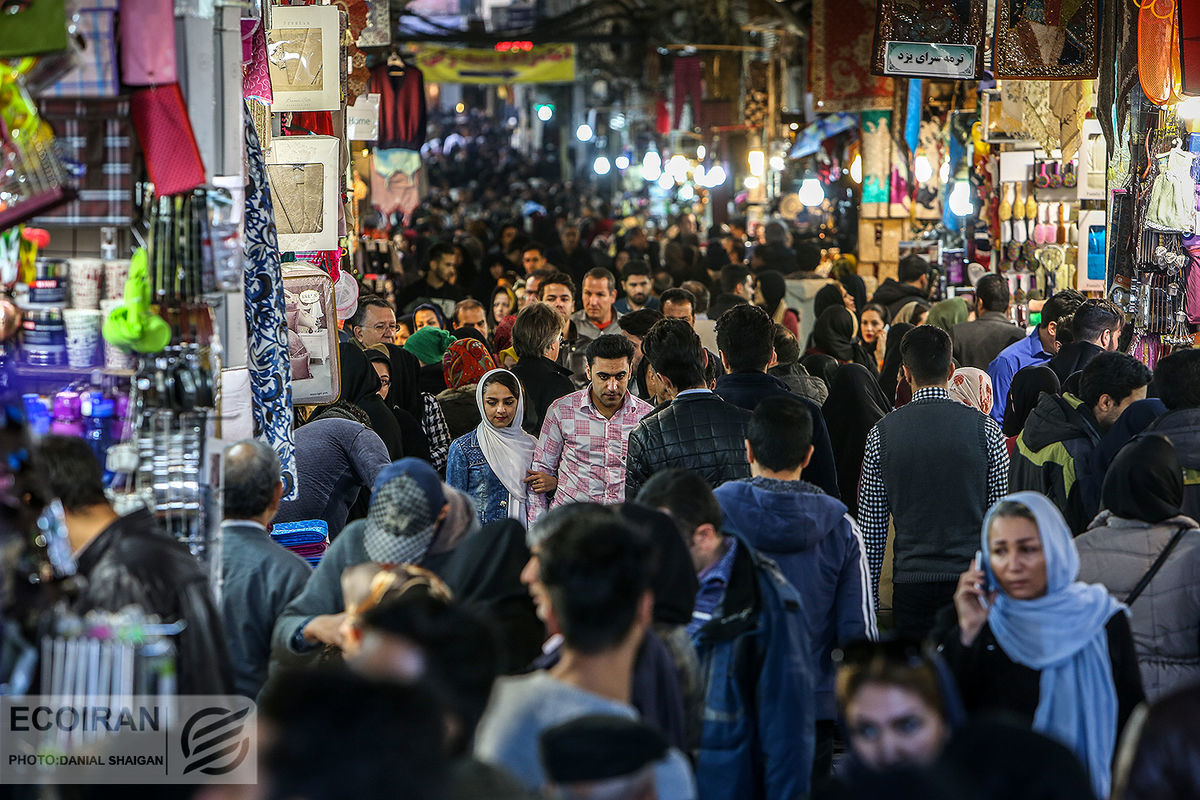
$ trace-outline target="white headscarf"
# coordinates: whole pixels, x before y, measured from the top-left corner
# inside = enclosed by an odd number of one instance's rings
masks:
[[[476,430],[479,445],[488,464],[509,493],[508,517],[524,522],[526,518],[526,486],[523,482],[531,465],[536,440],[521,428],[524,417],[524,399],[521,384],[514,374],[504,369],[493,369],[485,374],[477,383],[476,399],[482,420]],[[505,428],[497,428],[488,421],[483,399],[484,389],[490,378],[498,373],[504,373],[510,376],[518,387],[516,408],[510,425]]]

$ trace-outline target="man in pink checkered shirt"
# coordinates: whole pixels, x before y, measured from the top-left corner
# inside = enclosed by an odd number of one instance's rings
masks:
[[[530,526],[548,508],[572,502],[620,503],[624,501],[626,461],[629,433],[654,408],[628,391],[635,348],[625,336],[608,334],[591,341],[586,350],[588,386],[555,401],[547,411],[526,483],[529,487],[528,520]]]

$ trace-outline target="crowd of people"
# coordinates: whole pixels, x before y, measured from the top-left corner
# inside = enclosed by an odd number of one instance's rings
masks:
[[[411,237],[387,295],[363,293],[339,345],[342,398],[326,406],[296,409],[297,498],[283,499],[279,457],[261,441],[238,442],[224,452],[220,601],[213,601],[202,569],[143,512],[119,518],[104,493],[101,470],[84,440],[49,436],[30,447],[31,498],[61,499],[84,590],[76,602],[91,608],[141,603],[149,612],[188,623],[177,643],[181,693],[233,692],[260,700],[261,774],[267,797],[623,798],[976,797],[1186,797],[1200,792],[1190,711],[1200,700],[1200,448],[1200,350],[1171,353],[1151,371],[1120,347],[1131,332],[1120,307],[1066,289],[1048,298],[1028,332],[1011,321],[1008,282],[984,275],[971,296],[931,302],[931,265],[911,256],[869,296],[850,256],[838,258],[816,300],[811,338],[802,342],[786,279],[817,277],[822,253],[773,221],[749,247],[739,226],[716,228],[703,243],[686,216],[659,235],[593,208],[581,218],[543,208],[517,223],[491,216],[499,199],[487,189],[483,205],[464,196],[448,237],[431,224]],[[327,525],[330,543],[315,570],[268,538],[272,524],[310,520]],[[541,200],[535,180],[522,202]]]

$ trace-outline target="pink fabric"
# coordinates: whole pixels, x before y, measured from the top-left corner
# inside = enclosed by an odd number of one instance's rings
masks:
[[[624,502],[625,472],[629,433],[644,418],[654,407],[628,392],[621,408],[608,421],[597,411],[591,399],[591,387],[587,386],[554,402],[547,412],[530,469],[556,475],[559,482],[550,508],[573,502],[593,502],[608,505]],[[530,492],[528,501],[530,525],[547,509],[547,495]]]
[[[1185,236],[1182,241],[1189,260],[1186,271],[1185,309],[1189,324],[1200,324],[1200,236]]]
[[[173,0],[121,0],[120,7],[121,73],[122,83],[137,86],[153,86],[171,84],[177,82],[174,6]]]
[[[257,28],[250,37],[250,47],[251,51],[248,64],[244,66],[243,89],[243,98],[248,99],[254,99],[268,105],[273,102],[273,93],[270,80],[265,32],[263,25],[254,20],[248,21],[252,23],[257,23]],[[242,20],[244,26],[247,20]]]
[[[993,389],[991,379],[987,373],[977,368],[965,367],[956,370],[952,376],[948,385],[948,393],[951,398],[970,407],[974,408],[984,414],[989,414],[993,406]]]

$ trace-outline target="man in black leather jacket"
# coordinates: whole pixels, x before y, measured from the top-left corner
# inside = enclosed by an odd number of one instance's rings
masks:
[[[705,380],[705,363],[708,358],[691,326],[683,319],[664,319],[653,326],[643,339],[643,356],[650,364],[646,380],[658,385],[672,401],[644,418],[630,434],[626,470],[626,497],[635,497],[643,484],[658,470],[672,467],[694,470],[714,487],[726,481],[746,477],[750,474],[744,444],[750,413],[721,399],[709,389]]]
[[[119,517],[105,497],[101,470],[85,440],[67,436],[46,436],[39,443],[36,461],[47,476],[52,493],[63,503],[68,537],[75,554],[81,587],[72,609],[80,615],[94,609],[115,612],[133,603],[166,623],[182,621],[187,625],[175,638],[179,694],[226,694],[232,690],[232,671],[220,622],[205,570],[186,548],[163,533],[154,516],[144,509]]]

